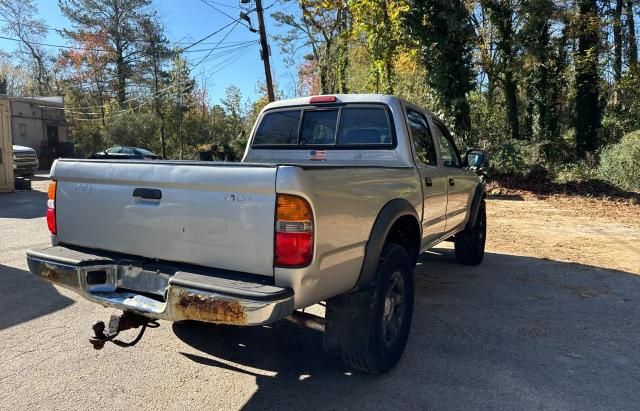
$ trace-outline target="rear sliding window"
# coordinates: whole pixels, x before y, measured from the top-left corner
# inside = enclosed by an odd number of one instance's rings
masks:
[[[393,142],[388,113],[384,107],[352,107],[322,108],[309,110],[293,109],[268,112],[264,115],[253,140],[253,145],[340,146],[361,145],[384,146],[391,146]]]

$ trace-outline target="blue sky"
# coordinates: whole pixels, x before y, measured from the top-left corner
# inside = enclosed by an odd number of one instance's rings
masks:
[[[255,99],[257,85],[260,80],[264,81],[264,70],[257,43],[243,50],[233,51],[234,42],[258,40],[258,33],[252,33],[245,27],[238,25],[228,35],[213,56],[213,60],[202,63],[191,73],[201,84],[205,78],[211,102],[218,103],[223,96],[225,88],[231,84],[239,87],[244,98]],[[172,42],[182,42],[186,43],[197,40],[232,22],[232,18],[228,17],[199,0],[153,0],[153,6],[158,12],[166,27],[167,35]],[[272,70],[274,80],[288,96],[292,94],[296,68],[287,66],[281,54],[278,44],[270,38]],[[54,28],[68,27],[69,23],[59,10],[57,0],[36,0],[41,18],[45,20],[48,26]],[[291,12],[296,12],[296,2],[281,3],[276,0],[263,0],[263,7],[274,6],[265,11],[266,26],[268,35],[283,33],[287,29],[276,27],[271,16],[272,11],[285,10]],[[240,9],[239,0],[207,0],[221,11],[235,18],[239,15]],[[200,44],[192,50],[204,50],[209,49],[224,37],[233,25]],[[46,43],[63,45],[67,42],[54,31],[49,31]],[[209,51],[198,51],[186,54],[190,62],[196,63],[205,57]],[[0,49],[11,50],[16,47],[16,43],[6,40],[0,39]],[[254,28],[258,25],[256,16],[254,12],[250,15]],[[228,54],[224,55],[224,47],[229,47]]]

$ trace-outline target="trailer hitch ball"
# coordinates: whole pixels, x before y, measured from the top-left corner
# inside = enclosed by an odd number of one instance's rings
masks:
[[[104,332],[105,328],[105,323],[102,321],[96,321],[92,326],[92,328],[94,335],[93,337],[89,339],[90,343],[93,345],[94,349],[99,350],[103,348],[105,343],[109,338]]]
[[[93,336],[89,338],[89,342],[92,344],[94,349],[99,350],[103,348],[106,342],[112,342],[116,345],[122,347],[129,347],[135,345],[142,337],[147,327],[152,328],[156,328],[160,325],[156,321],[146,317],[128,312],[125,312],[121,315],[111,315],[108,329],[105,333],[106,326],[103,321],[94,322],[92,326]],[[121,331],[132,329],[133,328],[142,328],[137,336],[132,342],[124,342],[115,339]]]

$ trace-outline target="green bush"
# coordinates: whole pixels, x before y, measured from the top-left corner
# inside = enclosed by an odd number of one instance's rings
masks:
[[[624,190],[640,192],[640,130],[628,134],[623,137],[619,143],[609,145],[603,149],[600,158],[600,164],[598,170],[598,176]]]
[[[553,181],[557,183],[564,184],[571,182],[582,182],[597,179],[598,177],[597,168],[588,160],[584,160],[561,165],[553,169]]]

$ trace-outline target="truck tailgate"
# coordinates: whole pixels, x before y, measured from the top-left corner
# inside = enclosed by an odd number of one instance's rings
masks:
[[[58,242],[68,244],[129,254],[138,256],[272,276],[276,166],[185,162],[106,161],[84,160],[59,160],[52,171],[52,178],[57,180],[56,212]]]

